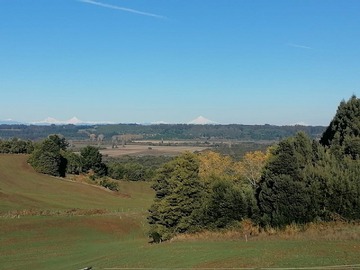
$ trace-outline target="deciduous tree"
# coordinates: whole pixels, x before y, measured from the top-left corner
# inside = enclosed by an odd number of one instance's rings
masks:
[[[268,158],[270,154],[269,153],[265,153],[261,151],[253,151],[255,152],[250,152],[246,153],[242,160],[236,163],[236,169],[239,176],[247,180],[249,184],[255,188],[256,188],[261,177],[262,173],[262,171]]]
[[[209,182],[213,178],[224,178],[235,179],[235,175],[234,164],[232,160],[229,156],[225,156],[215,152],[209,151],[203,153],[198,156],[200,163],[199,170],[199,174],[201,178],[204,182]]]

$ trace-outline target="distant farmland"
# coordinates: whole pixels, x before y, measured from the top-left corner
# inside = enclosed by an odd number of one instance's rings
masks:
[[[127,155],[145,156],[149,155],[158,156],[164,155],[167,156],[174,156],[178,155],[183,152],[188,151],[193,152],[202,151],[210,148],[208,147],[184,146],[160,146],[138,145],[127,145],[123,147],[121,145],[117,148],[112,148],[110,145],[100,151],[104,156],[115,157]]]

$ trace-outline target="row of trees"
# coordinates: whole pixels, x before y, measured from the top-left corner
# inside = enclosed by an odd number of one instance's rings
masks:
[[[172,159],[171,157],[161,156],[140,156],[138,157],[126,156],[121,158],[115,158],[109,159],[106,163],[108,167],[108,176],[112,178],[117,180],[136,181],[149,181],[153,178],[156,173],[156,170],[164,164]]]
[[[40,143],[36,144],[34,149],[28,161],[37,172],[51,175],[64,177],[68,173],[73,174],[86,173],[91,170],[98,176],[103,176],[107,174],[107,167],[102,161],[102,155],[100,154],[98,149],[92,146],[88,146],[82,149],[79,155],[71,151],[67,151],[68,144],[63,137],[56,135],[50,135],[49,137]]]
[[[5,140],[0,140],[0,153],[19,154],[29,154],[34,150],[34,146],[32,141],[28,140],[23,140],[16,138],[11,138],[13,139]]]
[[[92,146],[88,146],[80,150],[79,154],[67,149],[68,144],[64,137],[59,135],[50,135],[48,138],[39,143],[34,144],[32,153],[27,161],[33,166],[33,168],[38,172],[55,176],[64,177],[68,174],[78,174],[91,172],[90,179],[94,180],[97,184],[114,191],[118,191],[119,187],[117,182],[112,180],[146,181],[152,178],[155,174],[155,170],[169,158],[163,157],[158,157],[149,159],[149,157],[125,158],[121,160],[115,159],[110,159],[107,163],[103,162],[102,157],[98,149]]]
[[[291,223],[303,223],[319,220],[329,220],[340,217],[349,220],[360,219],[360,100],[353,96],[349,101],[341,103],[335,116],[319,142],[302,132],[281,141],[266,153],[250,153],[239,163],[234,162],[229,158],[214,153],[206,155],[185,154],[163,166],[156,176],[153,188],[155,192],[154,202],[149,211],[150,234],[155,241],[169,240],[174,234],[209,229],[225,228],[242,219],[249,218],[258,225],[281,227]]]
[[[90,170],[94,172],[95,177],[100,177],[107,176],[116,180],[139,181],[148,181],[154,177],[157,168],[172,158],[167,157],[127,157],[120,159],[110,159],[105,163],[97,147],[89,146],[81,149],[79,154],[68,149],[68,144],[64,137],[60,135],[50,135],[48,138],[39,143],[34,144],[30,141],[32,148],[32,153],[28,161],[38,172],[55,176],[59,176],[63,177],[67,174],[77,174],[90,172]],[[22,140],[15,139],[11,141],[17,142]]]

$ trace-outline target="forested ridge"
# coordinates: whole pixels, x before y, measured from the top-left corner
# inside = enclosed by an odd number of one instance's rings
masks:
[[[257,125],[241,125],[237,124],[227,125],[198,125],[176,124],[143,125],[137,124],[109,124],[105,125],[90,125],[86,126],[78,125],[52,125],[48,126],[40,125],[0,125],[0,138],[7,139],[16,137],[21,139],[40,140],[45,138],[52,134],[61,134],[69,140],[82,140],[89,139],[90,134],[103,135],[105,140],[111,140],[112,136],[127,134],[139,135],[142,139],[168,140],[183,139],[194,140],[205,139],[203,140],[216,139],[251,140],[255,141],[262,140],[277,140],[294,135],[297,131],[303,131],[313,138],[319,138],[325,128],[321,126],[301,126],[297,125],[293,126]]]

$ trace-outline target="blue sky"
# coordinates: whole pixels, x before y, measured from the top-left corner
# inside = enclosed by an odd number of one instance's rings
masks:
[[[1,94],[0,119],[11,119],[30,122],[52,117],[65,120],[75,116],[85,121],[108,121],[120,123],[165,121],[171,123],[185,123],[201,115],[219,123],[260,124],[293,124],[302,122],[313,125],[328,125],[342,99],[348,100],[352,94],[360,95],[360,1],[356,0],[291,0],[275,1],[241,0],[33,0],[0,0],[0,88]]]

